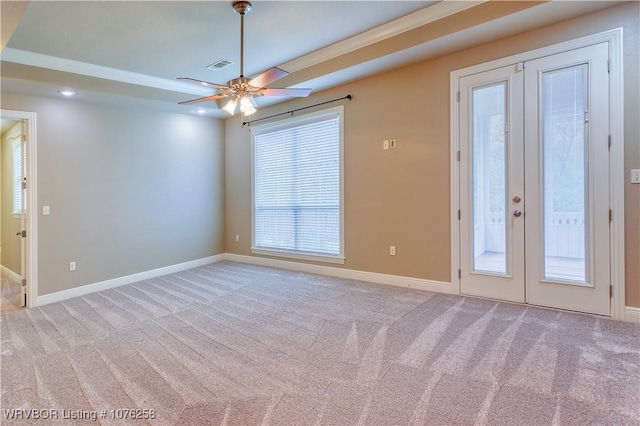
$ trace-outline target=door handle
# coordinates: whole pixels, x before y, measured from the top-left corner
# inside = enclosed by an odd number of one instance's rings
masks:
[[[516,217],[516,218],[521,216],[522,214],[522,212],[518,210],[516,210],[513,212],[513,216]]]

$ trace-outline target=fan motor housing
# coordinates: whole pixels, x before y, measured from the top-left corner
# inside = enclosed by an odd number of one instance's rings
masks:
[[[246,85],[244,86],[249,86],[249,79],[245,77],[238,77],[240,78],[233,79],[228,81],[227,85],[231,87],[237,86],[241,86]]]

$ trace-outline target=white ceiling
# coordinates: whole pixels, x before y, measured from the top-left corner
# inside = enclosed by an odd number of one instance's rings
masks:
[[[190,77],[224,84],[239,75],[240,16],[233,10],[230,1],[36,1],[30,3],[22,15],[5,11],[7,1],[2,1],[2,27],[15,29],[2,51],[1,74],[2,92],[56,97],[59,89],[69,87],[76,89],[80,100],[134,105],[193,114],[194,106],[177,105],[177,102],[213,93],[210,89],[176,81],[175,77]],[[271,85],[271,87],[310,87],[317,91],[390,69],[610,6],[616,2],[582,1],[525,2],[440,1],[271,1],[253,0],[253,9],[245,18],[245,75],[253,76],[275,65],[291,72],[290,76]],[[206,66],[220,59],[230,60],[234,64],[220,71],[206,70]],[[226,115],[212,102],[201,106],[210,108],[208,115],[222,117]],[[260,98],[259,106],[285,100],[280,98]]]

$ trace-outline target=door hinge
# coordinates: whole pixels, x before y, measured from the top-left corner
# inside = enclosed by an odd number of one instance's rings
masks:
[[[22,134],[21,136],[21,140],[24,142],[26,142],[26,134]]]
[[[611,61],[612,60],[608,59],[607,64],[607,70],[609,74],[611,70]]]
[[[462,211],[458,210],[458,220],[461,220],[461,212]]]
[[[585,111],[584,114],[584,122],[587,123],[591,120],[590,119],[589,111]]]
[[[27,189],[27,185],[26,182],[22,182],[22,186],[21,184],[23,190]]]
[[[460,161],[461,157],[461,152],[459,151],[457,151],[457,161]]]
[[[457,102],[460,102],[460,92],[458,91],[456,95],[456,98]]]
[[[613,296],[613,287],[610,283],[609,289],[609,293],[611,299]]]
[[[611,224],[612,220],[612,211],[613,210],[609,209],[609,221]]]
[[[612,138],[610,134],[608,137],[608,150],[610,151],[612,144]]]
[[[458,278],[461,279],[461,269],[459,269],[458,272]]]
[[[22,286],[26,286],[27,282],[27,281],[26,279],[22,279],[21,284]]]
[[[26,238],[27,233],[26,230],[24,230],[21,232],[21,236],[22,238]]]

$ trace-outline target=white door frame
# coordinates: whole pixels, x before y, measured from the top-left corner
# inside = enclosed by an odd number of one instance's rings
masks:
[[[38,276],[37,263],[37,214],[38,210],[37,197],[37,148],[36,125],[36,113],[1,109],[0,114],[2,118],[25,120],[27,132],[26,145],[27,190],[26,237],[26,264],[25,273],[27,296],[26,306],[29,308],[36,306],[37,294],[37,280]]]
[[[460,294],[460,235],[459,222],[460,196],[460,164],[458,155],[460,149],[459,132],[459,104],[457,100],[459,89],[459,81],[461,77],[527,61],[534,59],[604,42],[609,43],[610,71],[610,97],[611,101],[609,106],[611,143],[610,156],[610,204],[612,211],[612,220],[610,224],[610,249],[611,283],[613,291],[611,302],[611,318],[618,320],[625,320],[625,290],[624,209],[624,120],[622,27],[612,30],[580,38],[458,70],[452,71],[450,75],[450,136],[451,186],[450,190],[451,208],[451,280],[453,293]]]

